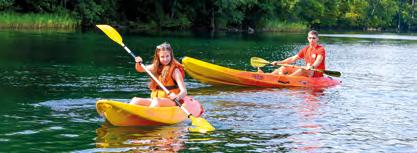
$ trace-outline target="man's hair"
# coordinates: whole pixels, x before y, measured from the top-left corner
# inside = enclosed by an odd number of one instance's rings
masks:
[[[319,35],[317,31],[315,30],[311,30],[311,32],[310,30],[308,34],[312,34],[318,37]]]

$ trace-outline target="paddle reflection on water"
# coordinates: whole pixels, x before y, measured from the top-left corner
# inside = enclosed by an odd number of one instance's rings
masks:
[[[129,151],[140,152],[153,152],[157,151],[168,152],[177,152],[181,150],[185,149],[185,146],[183,138],[186,132],[187,132],[187,128],[183,126],[166,126],[144,127],[119,127],[110,125],[106,121],[100,128],[96,129],[97,134],[96,141],[96,148],[106,148],[114,150],[116,147],[126,152],[126,147]]]

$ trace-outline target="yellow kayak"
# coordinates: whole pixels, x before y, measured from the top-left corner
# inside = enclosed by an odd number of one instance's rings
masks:
[[[246,86],[269,87],[326,87],[333,86],[337,85],[341,83],[339,80],[328,77],[323,77],[313,78],[301,76],[274,75],[273,74],[265,73],[252,72],[233,69],[213,64],[189,57],[184,57],[182,60],[182,64],[183,64],[188,75],[197,80],[203,83],[214,85],[227,85]]]
[[[104,117],[111,124],[117,126],[147,126],[170,125],[179,123],[187,119],[187,116],[181,108],[176,106],[174,107],[152,107],[136,105],[129,104],[127,103],[104,99],[96,102],[96,109],[99,114]],[[191,97],[186,97],[183,99],[184,103],[183,104],[187,109],[193,116],[197,117],[201,116],[204,111],[202,107],[199,102]]]

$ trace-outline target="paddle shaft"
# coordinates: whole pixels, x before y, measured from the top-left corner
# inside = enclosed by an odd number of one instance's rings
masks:
[[[294,67],[302,69],[314,71],[321,72],[323,73],[323,70],[315,69],[309,69],[301,66],[286,64],[278,64],[276,65],[285,66]]]
[[[145,66],[141,61],[140,63],[139,63],[149,76],[158,84],[160,88],[164,90],[164,92],[165,92],[169,95],[170,93],[168,89],[151,73]],[[176,104],[178,106],[186,113],[188,117],[191,115],[185,107],[181,104],[177,98],[173,100]],[[136,55],[132,52],[130,50],[127,46],[123,45],[122,47],[134,58],[136,58]]]
[[[295,65],[285,64],[277,64],[275,65],[285,66],[294,67],[307,70],[315,71],[323,73],[330,76],[339,77],[341,76],[341,73],[337,71],[324,70],[314,69],[309,69],[305,67]],[[269,64],[273,64],[272,63],[264,59],[257,57],[252,57],[251,60],[251,65],[254,67],[262,67]]]

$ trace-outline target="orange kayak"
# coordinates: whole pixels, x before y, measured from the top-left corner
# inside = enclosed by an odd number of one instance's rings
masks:
[[[111,124],[115,126],[149,126],[170,125],[182,122],[187,119],[187,116],[180,107],[175,106],[173,107],[152,107],[136,105],[110,100],[100,100],[96,102],[96,109],[99,114],[104,117]],[[199,102],[191,97],[185,97],[183,105],[193,116],[198,117],[204,112],[202,107]]]
[[[330,77],[324,77],[314,78],[299,76],[275,75],[263,73],[244,71],[229,68],[213,64],[199,60],[190,57],[186,57],[182,59],[182,64],[183,64],[188,75],[197,80],[203,83],[214,85],[227,85],[246,86],[269,87],[308,87],[317,88],[328,87],[337,85],[342,82],[338,80]]]

